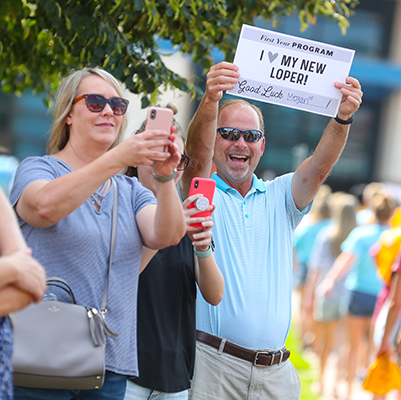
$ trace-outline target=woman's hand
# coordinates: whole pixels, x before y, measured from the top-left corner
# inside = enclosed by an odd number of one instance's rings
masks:
[[[40,302],[46,289],[46,276],[45,271],[38,261],[31,256],[32,251],[29,247],[15,251],[14,253],[0,257],[0,314],[1,317],[21,309],[25,307],[32,302]]]
[[[334,284],[333,280],[329,278],[325,278],[320,284],[317,289],[319,293],[323,296],[330,296],[332,292],[334,285]]]
[[[46,289],[46,274],[44,269],[38,261],[32,257],[32,250],[29,248],[25,248],[7,256],[2,257],[0,263],[4,268],[10,267],[14,269],[14,275],[16,279],[11,284],[22,291],[27,293],[32,296],[34,302],[40,301]]]
[[[187,231],[186,232],[192,241],[193,246],[195,246],[198,251],[206,251],[208,250],[212,240],[212,234],[211,229],[214,224],[211,217],[191,217],[199,212],[199,210],[195,208],[188,208],[188,206],[202,196],[201,194],[194,194],[196,195],[189,196],[182,204],[187,227]],[[207,209],[213,213],[215,209],[215,205],[209,205]],[[191,226],[195,223],[201,223],[203,228]]]
[[[162,130],[150,129],[134,135],[126,139],[113,149],[108,152],[114,154],[115,159],[121,164],[120,167],[122,169],[128,166],[149,165],[153,165],[156,161],[162,163],[171,156],[171,152],[170,148],[175,139],[175,135],[173,134],[176,128],[172,127],[170,135]],[[165,151],[159,151],[164,148],[168,149]]]
[[[385,354],[388,356],[389,356],[395,351],[393,350],[392,350],[389,344],[387,339],[383,338],[379,349],[377,353],[377,357],[379,357],[381,355]]]
[[[154,160],[152,167],[153,167],[153,171],[156,175],[163,176],[168,176],[172,174],[174,170],[177,166],[180,161],[181,157],[180,153],[178,151],[178,146],[174,143],[175,139],[175,135],[171,133],[169,137],[170,141],[166,150],[168,151],[161,153],[167,155],[163,160],[159,161]]]

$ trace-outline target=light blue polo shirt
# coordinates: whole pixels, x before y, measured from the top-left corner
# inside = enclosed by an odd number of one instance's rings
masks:
[[[244,198],[238,191],[229,186],[215,173],[212,177],[217,184],[213,203],[217,205],[213,217],[214,222],[213,235],[215,246],[215,259],[225,279],[225,290],[223,299],[218,306],[212,306],[204,301],[199,291],[197,298],[197,329],[219,336],[244,347],[255,349],[279,349],[283,347],[288,334],[291,319],[292,272],[293,250],[293,232],[305,214],[309,212],[311,204],[301,212],[297,209],[293,200],[291,189],[292,173],[281,176],[271,181],[264,182],[254,175],[251,189]]]

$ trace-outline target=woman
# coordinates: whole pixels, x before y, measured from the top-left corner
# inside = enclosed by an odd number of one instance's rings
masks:
[[[355,228],[341,246],[342,253],[337,258],[332,268],[322,283],[322,293],[328,295],[333,289],[335,283],[348,273],[344,286],[350,291],[347,319],[349,343],[350,347],[347,369],[347,396],[351,399],[352,386],[356,370],[358,350],[365,337],[368,338],[368,347],[367,356],[372,355],[372,333],[370,329],[370,325],[378,293],[383,285],[378,275],[369,253],[370,247],[378,240],[383,231],[389,229],[388,222],[395,208],[395,200],[384,193],[377,193],[372,200],[372,207],[374,211],[375,219],[373,223]],[[369,363],[368,358],[365,362],[365,368]]]
[[[401,257],[399,257],[393,272],[393,277],[391,282],[390,299],[390,303],[388,311],[383,335],[379,350],[377,355],[387,354],[390,357],[394,351],[393,347],[396,346],[396,350],[399,356],[401,356],[401,337],[399,334],[396,341],[392,341],[400,330],[401,308]]]
[[[71,285],[78,304],[99,309],[105,284],[110,247],[110,233],[113,199],[112,176],[118,186],[118,218],[115,250],[109,283],[106,322],[119,335],[115,341],[107,339],[105,380],[102,389],[80,391],[15,388],[15,399],[124,399],[127,375],[137,375],[136,338],[136,297],[140,264],[143,244],[154,250],[178,243],[185,232],[185,222],[179,198],[172,179],[180,157],[173,133],[150,130],[120,142],[125,124],[128,101],[122,98],[120,83],[111,75],[100,68],[85,68],[69,75],[61,84],[56,95],[54,117],[49,147],[50,155],[26,158],[18,168],[11,194],[11,199],[18,215],[22,232],[49,275],[60,276]],[[159,201],[135,179],[117,173],[126,167],[140,164],[151,165],[154,173],[155,186]],[[155,146],[167,146],[168,152],[153,151]]]
[[[33,301],[38,302],[42,297],[45,290],[45,273],[42,267],[31,255],[32,251],[27,247],[24,239],[19,229],[16,217],[2,189],[0,189],[0,303],[0,398],[3,400],[13,400],[12,368],[11,364],[13,341],[11,324],[7,314],[19,310],[23,308]]]
[[[311,254],[316,238],[321,230],[325,229],[330,224],[331,210],[328,200],[331,194],[331,188],[326,185],[322,185],[319,190],[314,201],[306,223],[303,219],[300,224],[294,231],[294,286],[300,294],[301,335],[303,347],[314,347],[316,336],[316,328],[313,317],[312,308],[306,306],[306,283],[308,279],[308,271]]]
[[[313,311],[314,318],[317,324],[317,348],[320,359],[320,371],[318,392],[323,394],[324,388],[326,363],[336,341],[340,349],[341,345],[338,336],[344,314],[343,308],[346,291],[343,280],[337,282],[330,295],[325,296],[321,293],[319,285],[331,269],[336,258],[341,252],[340,247],[342,243],[356,226],[356,215],[357,199],[352,195],[341,193],[333,193],[329,200],[332,211],[332,221],[330,226],[322,230],[317,237],[311,253],[306,290],[306,303]],[[339,364],[337,362],[336,377],[334,381],[333,392],[336,393],[339,376]]]
[[[400,333],[401,321],[401,259],[400,252],[395,263],[394,263],[388,298],[389,305],[384,306],[383,312],[388,311],[385,317],[383,313],[383,323],[384,327],[381,326],[381,320],[379,326],[375,327],[382,335],[379,341],[380,334],[376,334],[378,341],[378,346],[377,357],[378,357],[384,354],[391,358],[395,358],[400,366],[401,346],[401,335]],[[386,395],[376,395],[372,398],[376,400],[386,398]],[[398,392],[398,398],[400,398],[401,392]]]
[[[222,275],[215,262],[211,247],[212,225],[211,217],[204,218],[190,217],[199,211],[195,209],[188,210],[188,205],[201,196],[195,195],[186,199],[183,204],[187,219],[187,235],[176,245],[156,252],[145,248],[141,266],[145,270],[140,274],[138,296],[138,351],[139,377],[130,379],[127,383],[126,400],[145,400],[154,397],[160,399],[187,399],[195,360],[195,337],[196,331],[195,322],[196,282],[205,300],[216,306],[221,300],[224,290],[224,281]],[[174,181],[177,185],[190,160],[185,154],[185,135],[179,124],[174,121],[176,128],[176,143],[182,158],[177,168],[177,176]],[[140,182],[155,193],[152,171],[148,166],[138,166],[136,173]],[[188,224],[200,222],[204,228],[194,228]],[[198,256],[194,257],[193,245]],[[144,124],[137,131],[142,132]],[[214,206],[209,206],[209,210],[214,210]],[[175,107],[169,106],[175,111]]]

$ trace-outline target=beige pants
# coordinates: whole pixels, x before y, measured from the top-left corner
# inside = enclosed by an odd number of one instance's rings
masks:
[[[217,349],[197,341],[195,369],[189,396],[189,400],[299,400],[301,392],[301,383],[297,372],[289,360],[279,365],[257,367],[247,361],[237,358],[225,353],[219,354]]]

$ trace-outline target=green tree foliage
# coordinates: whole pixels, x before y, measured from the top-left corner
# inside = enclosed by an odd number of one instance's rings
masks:
[[[0,81],[3,91],[18,94],[29,88],[36,92],[45,92],[50,96],[57,87],[60,80],[73,69],[85,66],[101,66],[125,84],[130,91],[142,95],[142,106],[145,107],[156,101],[158,93],[168,87],[176,88],[196,94],[199,89],[193,82],[189,82],[167,68],[161,59],[155,39],[167,39],[183,53],[189,56],[206,70],[213,64],[211,53],[212,45],[224,52],[226,60],[232,60],[242,23],[251,24],[256,16],[276,23],[281,16],[299,14],[300,29],[304,30],[319,17],[331,18],[345,34],[351,10],[357,5],[357,0],[148,0],[0,0]]]

